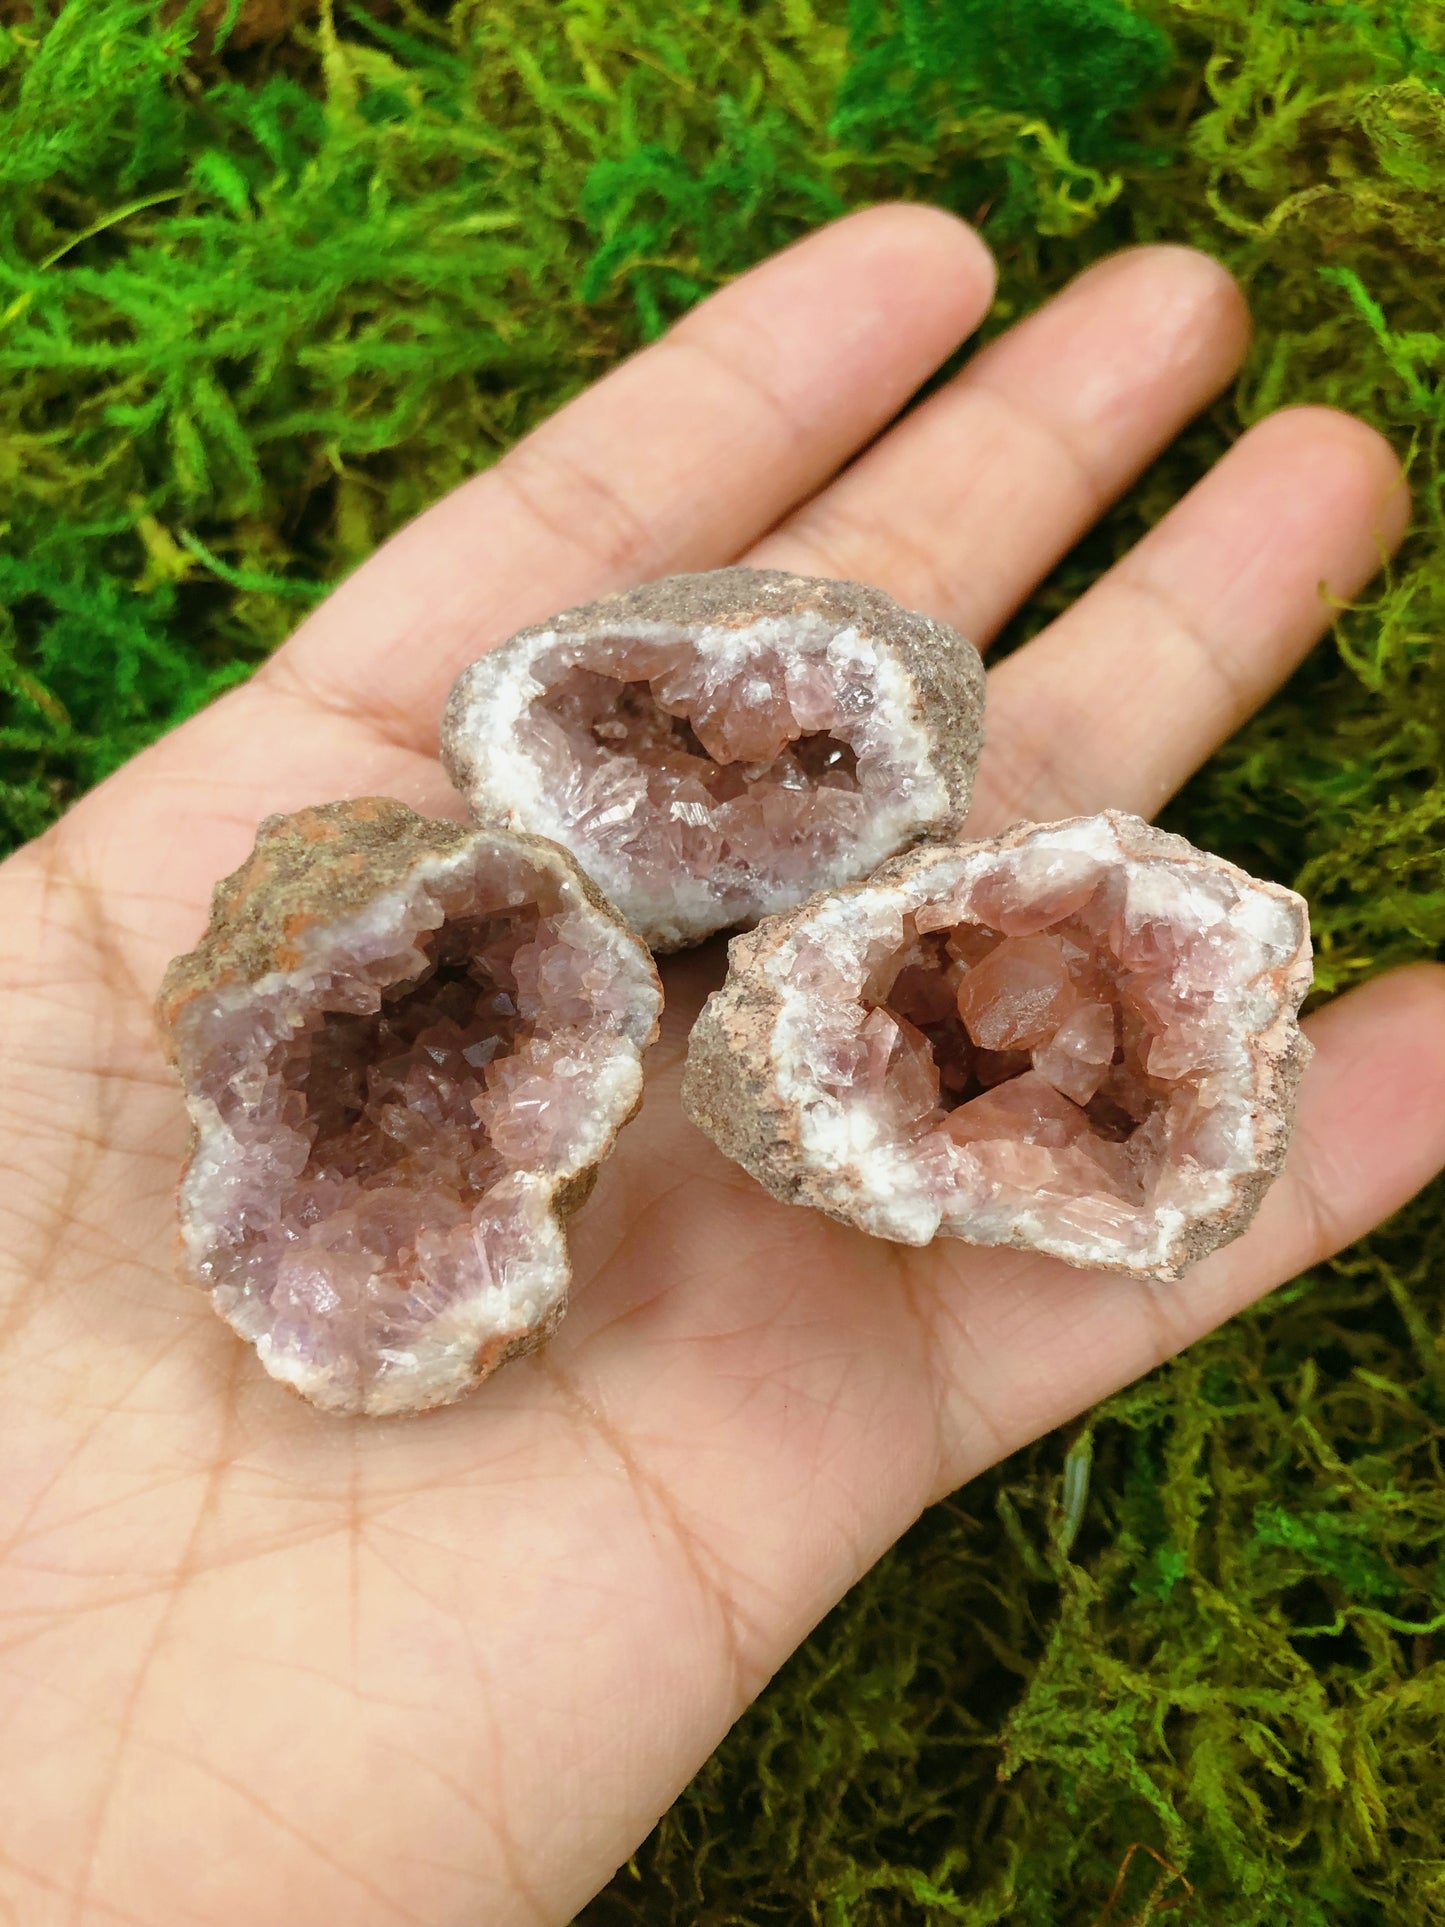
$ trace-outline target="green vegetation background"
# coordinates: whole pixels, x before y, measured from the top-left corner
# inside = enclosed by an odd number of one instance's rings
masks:
[[[1411,462],[1418,527],[1386,586],[1192,786],[1172,815],[1188,834],[1310,894],[1326,994],[1445,939],[1445,561],[1440,440],[1445,417],[1445,15],[1435,0],[621,0],[256,0],[177,11],[142,0],[0,1],[0,816],[9,841],[39,832],[73,795],[258,662],[320,593],[394,528],[721,280],[845,206],[891,195],[936,200],[982,222],[1003,266],[995,327],[1029,309],[1088,259],[1131,240],[1186,239],[1224,258],[1248,287],[1259,337],[1243,379],[1033,600],[1019,635],[1078,593],[1251,419],[1296,398],[1340,402],[1380,425]],[[826,1622],[585,1917],[588,1927],[952,1922],[1091,1927],[1169,1917],[1227,1927],[1416,1927],[1445,1917],[1445,1538],[1442,1198],[1437,1190],[1379,1235],[932,1513]]]

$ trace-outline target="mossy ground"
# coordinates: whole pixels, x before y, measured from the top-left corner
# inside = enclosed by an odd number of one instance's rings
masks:
[[[762,254],[845,206],[892,194],[939,201],[981,221],[1003,266],[995,326],[1027,310],[1085,261],[1128,240],[1185,239],[1224,258],[1248,287],[1259,335],[1243,379],[1032,601],[1019,636],[1075,595],[1253,418],[1292,399],[1337,401],[1380,425],[1410,461],[1418,528],[1383,587],[1341,617],[1336,641],[1212,763],[1170,813],[1195,838],[1308,891],[1327,993],[1445,939],[1445,532],[1440,438],[1445,421],[1445,15],[1435,0],[733,0],[264,0],[159,9],[149,0],[0,1],[0,812],[9,841],[37,832],[74,794],[260,660],[315,597],[393,528],[685,306]],[[1440,1337],[1445,1238],[1438,1190],[1379,1235],[935,1511],[849,1598],[790,1665],[585,1919],[592,1926],[793,1922],[1116,1927],[1168,1917],[1226,1927],[1422,1927],[1445,1916],[1445,1360]]]

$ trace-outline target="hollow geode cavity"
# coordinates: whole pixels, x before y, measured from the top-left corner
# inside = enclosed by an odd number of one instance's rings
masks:
[[[791,906],[814,889],[856,879],[923,837],[957,834],[966,813],[981,742],[983,675],[978,652],[955,632],[866,586],[735,567],[704,574],[675,576],[567,612],[522,632],[465,670],[451,694],[443,730],[443,759],[477,819],[537,832],[566,846],[651,947],[669,951]]]
[[[181,1230],[188,1265],[222,1316],[255,1346],[268,1371],[329,1412],[381,1414],[419,1411],[456,1398],[507,1358],[545,1338],[564,1308],[569,1270],[562,1218],[586,1196],[598,1165],[641,1098],[641,1056],[656,1034],[662,996],[652,961],[563,851],[537,838],[430,821],[389,799],[363,799],[267,819],[246,864],[218,886],[202,945],[170,966],[161,994],[162,1022],[186,1091],[195,1139],[181,1187]]]
[[[1312,979],[1307,910],[1301,898],[1124,814],[1021,827],[994,841],[913,850],[860,886],[825,894],[733,941],[727,982],[707,1003],[690,1042],[683,1101],[697,1123],[777,1197],[818,1208],[878,1236],[920,1246],[938,1234],[1049,1253],[1074,1264],[1170,1279],[1245,1228],[1286,1155],[1297,1077],[1310,1052],[1295,1015]]]

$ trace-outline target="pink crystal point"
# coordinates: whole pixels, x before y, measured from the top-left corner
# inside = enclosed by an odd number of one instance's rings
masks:
[[[576,609],[522,632],[466,669],[452,692],[443,729],[443,758],[477,819],[535,831],[567,846],[632,926],[655,949],[674,949],[795,904],[812,889],[855,879],[921,837],[955,833],[964,819],[981,741],[983,679],[977,651],[946,626],[904,609],[870,586],[740,568],[670,578]]]
[[[973,1043],[990,1051],[1029,1049],[1051,1040],[1078,1001],[1069,976],[1062,938],[1036,935],[1002,940],[993,951],[965,973],[957,991],[957,1007]]]
[[[169,967],[161,997],[161,1019],[186,1092],[196,1137],[180,1190],[186,1264],[220,1314],[255,1346],[266,1370],[329,1412],[374,1414],[420,1411],[458,1397],[503,1361],[543,1339],[563,1312],[569,1273],[562,1219],[585,1196],[597,1167],[641,1097],[641,1056],[656,1033],[662,995],[651,960],[562,850],[537,838],[431,821],[386,798],[314,807],[262,823],[249,861],[217,887],[203,943]]]
[[[1111,812],[1051,825],[1025,825],[991,842],[921,847],[885,865],[867,884],[818,896],[732,943],[728,981],[709,1001],[691,1037],[683,1101],[701,1127],[773,1192],[893,1240],[922,1245],[938,1234],[1047,1252],[1074,1264],[1169,1278],[1244,1229],[1286,1154],[1296,1080],[1309,1052],[1295,1016],[1312,977],[1304,900],[1129,816]]]

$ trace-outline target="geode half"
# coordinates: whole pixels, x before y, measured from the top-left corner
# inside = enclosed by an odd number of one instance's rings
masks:
[[[569,848],[638,934],[656,950],[671,950],[789,907],[816,888],[856,879],[924,836],[956,835],[966,813],[981,743],[983,673],[977,650],[953,631],[866,585],[736,567],[665,579],[564,613],[519,634],[463,671],[450,696],[443,731],[443,759],[477,819],[542,833]]]
[[[889,863],[863,885],[826,894],[732,942],[728,980],[707,1004],[690,1040],[683,1103],[698,1124],[777,1197],[817,1208],[880,1237],[920,1246],[938,1235],[1047,1252],[1070,1263],[1168,1279],[1244,1229],[1287,1152],[1297,1077],[1310,1052],[1295,1017],[1312,978],[1307,910],[1303,899],[1127,815],[1112,812],[1043,826],[1026,825],[992,841],[916,850]]]
[[[185,1259],[220,1314],[255,1346],[267,1370],[325,1410],[341,1413],[412,1413],[455,1399],[506,1359],[545,1338],[562,1312],[570,1273],[562,1220],[584,1198],[617,1133],[641,1102],[641,1056],[656,1034],[662,993],[650,958],[563,851],[537,838],[431,821],[390,799],[368,798],[266,819],[249,861],[217,887],[202,944],[167,970],[160,1014],[195,1129],[179,1200]]]

